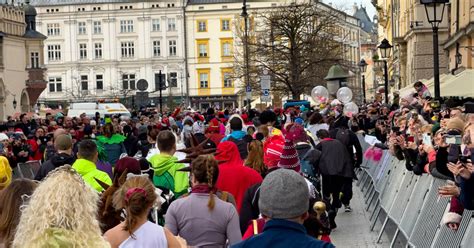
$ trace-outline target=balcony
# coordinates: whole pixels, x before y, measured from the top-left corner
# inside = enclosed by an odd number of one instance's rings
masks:
[[[26,70],[28,73],[28,78],[26,81],[27,86],[37,83],[42,84],[46,84],[46,82],[44,78],[44,74],[46,71],[46,69],[44,68],[27,68]],[[45,85],[44,85],[45,87],[47,86]]]
[[[46,69],[44,68],[27,68],[26,70],[28,73],[28,78],[25,83],[26,83],[27,91],[29,96],[29,100],[31,104],[35,104],[37,100],[40,95],[47,86],[47,82],[44,78],[44,73],[45,75]]]

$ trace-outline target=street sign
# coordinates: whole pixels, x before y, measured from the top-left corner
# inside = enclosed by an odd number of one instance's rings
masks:
[[[262,90],[269,89],[271,88],[271,76],[269,75],[262,75],[260,78],[260,82]]]
[[[270,102],[271,100],[271,96],[270,95],[264,96],[266,95],[262,95],[261,98],[261,102]]]
[[[246,92],[251,92],[252,90],[251,91],[251,87],[252,86],[248,85],[246,87]]]
[[[143,79],[139,79],[141,80],[138,80],[137,85],[137,89],[141,91],[146,91],[148,87],[148,83],[147,80]]]
[[[262,89],[261,102],[269,102],[271,101],[270,90],[268,89]]]

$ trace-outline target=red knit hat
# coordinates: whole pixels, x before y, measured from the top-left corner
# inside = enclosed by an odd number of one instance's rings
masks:
[[[299,158],[294,143],[290,140],[285,140],[285,142],[281,156],[281,158],[278,164],[278,167],[286,169],[290,169],[296,171],[296,172],[300,172],[301,168]]]

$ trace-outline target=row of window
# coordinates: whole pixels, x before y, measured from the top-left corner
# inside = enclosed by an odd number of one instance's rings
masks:
[[[198,54],[198,59],[209,58],[210,54],[209,53],[209,40],[207,39],[198,39],[197,41],[196,39]],[[221,56],[224,57],[230,57],[233,55],[233,51],[232,46],[233,46],[233,42],[232,38],[228,38],[226,39],[222,39],[220,40],[221,44]]]
[[[120,20],[120,33],[134,33],[134,20]],[[60,23],[48,23],[47,26],[47,36],[60,36],[61,32]],[[102,34],[102,21],[93,21],[92,26],[93,30],[93,34]],[[79,35],[87,35],[87,22],[77,22],[78,32]],[[176,31],[176,18],[167,18],[167,31]],[[160,19],[152,19],[152,31],[154,32],[161,31],[161,23]],[[230,24],[226,23],[227,27]]]
[[[200,89],[209,89],[210,87],[210,69],[199,69],[197,70],[198,78],[198,84]],[[233,88],[233,80],[232,71],[233,70],[225,68],[227,69],[222,69],[221,74],[222,80],[222,84],[223,88]]]
[[[122,90],[136,90],[136,74],[122,74]],[[63,92],[62,81],[62,77],[49,77],[49,92]],[[95,90],[104,90],[104,79],[102,74],[96,74],[95,77]],[[79,80],[81,90],[85,91],[89,90],[89,79],[88,75],[81,75]],[[177,87],[177,72],[170,72],[167,85],[170,87]],[[157,91],[159,88],[159,82],[155,82],[155,87]],[[155,77],[159,74],[155,74]]]
[[[197,26],[198,32],[206,32],[208,31],[207,22],[206,20],[198,20],[197,22]],[[230,19],[223,19],[220,21],[221,27],[220,25],[221,31],[230,31]]]
[[[121,58],[135,58],[135,41],[126,41],[120,43]],[[47,47],[48,61],[61,61],[61,45],[48,45]],[[168,40],[168,56],[177,56],[177,40]],[[102,59],[103,54],[103,50],[102,43],[94,43],[94,48],[93,59]],[[158,57],[162,56],[162,52],[161,41],[155,40],[153,43],[152,52],[154,57]],[[83,60],[88,59],[88,49],[86,43],[79,43],[79,59]]]
[[[120,10],[129,9],[133,9],[133,6],[129,5],[131,6],[120,6],[119,8]],[[47,14],[48,13],[59,12],[59,9],[46,9]],[[78,13],[79,12],[82,12],[86,11],[86,8],[82,7],[83,8],[77,8]],[[175,4],[173,3],[168,3],[167,6],[168,8],[175,7]],[[93,7],[92,10],[95,11],[100,11],[101,9],[101,7]],[[159,6],[159,4],[154,4],[150,7],[153,8],[158,8]]]

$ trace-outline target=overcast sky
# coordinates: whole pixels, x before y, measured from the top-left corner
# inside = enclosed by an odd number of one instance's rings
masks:
[[[332,3],[335,8],[345,11],[351,14],[352,14],[352,7],[356,2],[359,7],[362,2],[362,6],[366,7],[367,12],[371,20],[376,13],[375,7],[371,4],[371,0],[323,0],[324,3]]]

